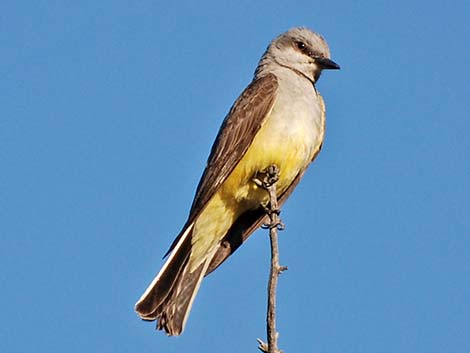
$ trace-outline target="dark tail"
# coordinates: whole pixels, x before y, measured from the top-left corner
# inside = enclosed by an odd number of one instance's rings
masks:
[[[190,226],[185,231],[179,241],[176,245],[167,261],[135,306],[136,311],[142,319],[152,321],[157,320],[157,329],[164,330],[169,335],[180,335],[183,330],[193,302],[205,273],[212,257],[210,256],[197,268],[191,272],[188,265],[191,249],[191,237],[192,227]]]

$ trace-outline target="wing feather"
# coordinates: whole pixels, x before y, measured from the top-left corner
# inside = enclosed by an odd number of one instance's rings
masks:
[[[247,151],[254,137],[261,127],[266,117],[274,105],[278,84],[276,76],[272,74],[268,74],[253,81],[242,93],[236,101],[225,118],[214,143],[204,171],[198,186],[188,219],[180,234],[174,241],[165,256],[170,253],[186,230],[198,216]]]
[[[234,104],[224,121],[220,129],[208,159],[207,165],[198,186],[191,210],[191,214],[196,213],[205,206],[245,154],[252,142],[254,137],[261,127],[266,117],[271,110],[274,102],[278,85],[276,76],[271,73],[259,79],[252,82],[245,90]]]

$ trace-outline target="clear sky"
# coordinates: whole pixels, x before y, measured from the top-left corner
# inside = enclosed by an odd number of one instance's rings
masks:
[[[230,106],[251,79],[256,64],[271,39],[293,26],[304,25],[323,34],[342,70],[325,72],[317,86],[327,102],[327,135],[322,152],[282,211],[287,228],[280,236],[281,262],[290,269],[281,276],[278,297],[279,346],[286,352],[356,353],[406,353],[470,352],[470,68],[470,4],[467,0],[445,1],[207,1],[4,1],[0,4],[0,351],[7,353],[46,352],[109,353],[256,352],[256,337],[265,338],[266,282],[269,268],[268,235],[258,230],[239,251],[203,283],[183,336],[174,339],[154,330],[154,324],[142,322],[134,313],[133,305],[163,262],[161,258],[184,222],[216,132]]]

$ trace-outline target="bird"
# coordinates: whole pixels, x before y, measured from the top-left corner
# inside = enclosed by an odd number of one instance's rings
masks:
[[[196,295],[203,279],[222,263],[259,227],[266,222],[266,209],[269,202],[268,192],[254,180],[255,176],[271,166],[276,166],[280,174],[275,188],[280,206],[284,203],[303,176],[307,168],[321,150],[325,131],[325,103],[315,86],[323,70],[341,69],[339,65],[331,59],[328,45],[322,36],[305,27],[295,27],[273,39],[260,59],[252,81],[236,100],[223,121],[211,150],[205,169],[199,182],[187,220],[166,254],[166,262],[135,305],[135,311],[143,320],[157,321],[156,328],[165,331],[168,336],[179,336],[183,331]]]

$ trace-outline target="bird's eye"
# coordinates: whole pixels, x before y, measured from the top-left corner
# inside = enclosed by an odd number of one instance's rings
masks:
[[[305,50],[306,46],[305,43],[301,42],[296,42],[297,48],[301,50]]]

